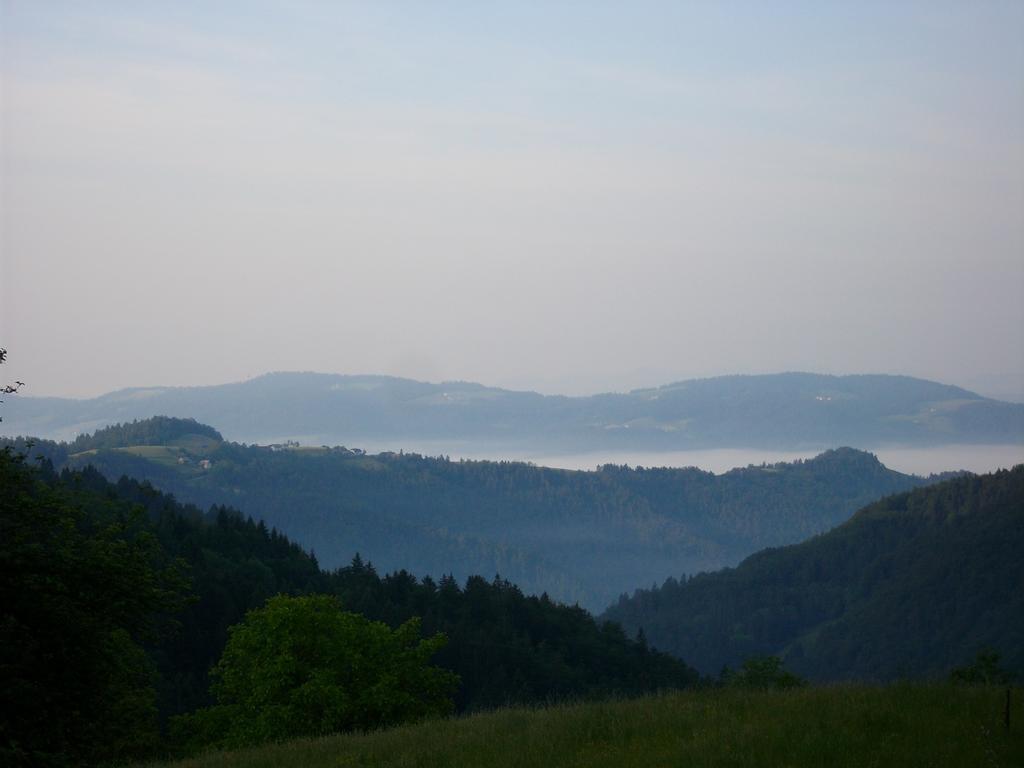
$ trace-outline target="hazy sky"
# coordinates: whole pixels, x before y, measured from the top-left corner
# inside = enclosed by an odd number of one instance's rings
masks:
[[[579,3],[23,2],[0,1],[0,229],[0,342],[11,354],[0,381],[23,378],[27,394],[89,395],[133,385],[221,383],[275,370],[381,373],[574,393],[627,388],[719,373],[789,371],[906,373],[970,386],[995,394],[1024,393],[1024,2]]]

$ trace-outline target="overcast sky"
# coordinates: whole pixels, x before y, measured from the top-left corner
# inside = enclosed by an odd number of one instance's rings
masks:
[[[572,393],[618,390],[698,376],[788,370],[904,373],[1024,398],[1024,2],[596,3],[13,2],[1,0],[0,343],[11,355],[0,380],[24,379],[26,394],[93,395],[124,386],[221,383],[276,370],[377,373]]]

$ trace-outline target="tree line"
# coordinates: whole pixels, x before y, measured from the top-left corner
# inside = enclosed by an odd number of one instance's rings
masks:
[[[323,570],[315,557],[272,528],[223,505],[203,511],[127,477],[111,484],[95,469],[57,471],[43,459],[36,467],[10,449],[0,451],[0,640],[5,660],[0,668],[0,756],[5,764],[58,765],[140,758],[203,744],[202,716],[174,732],[168,726],[193,712],[213,719],[235,700],[219,698],[210,676],[250,612],[272,606],[276,595],[331,599],[376,640],[373,647],[391,642],[375,625],[404,635],[396,649],[443,636],[447,641],[428,643],[429,663],[459,682],[447,693],[452,711],[469,711],[509,703],[534,703],[693,686],[700,678],[690,667],[629,637],[615,624],[597,622],[583,609],[563,605],[544,596],[529,597],[503,578],[420,579],[404,571],[383,575],[359,556],[341,569]],[[408,708],[418,714],[444,712],[436,697],[426,709]]]

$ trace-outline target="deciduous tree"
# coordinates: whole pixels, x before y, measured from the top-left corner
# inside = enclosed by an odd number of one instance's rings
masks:
[[[193,747],[210,743],[235,746],[354,730],[368,730],[452,712],[452,695],[459,679],[452,672],[429,665],[430,658],[447,642],[442,634],[421,640],[419,619],[409,620],[396,629],[344,610],[336,597],[320,595],[301,597],[278,596],[270,599],[264,608],[249,612],[244,621],[232,628],[225,651],[212,673],[216,705],[175,721],[179,736]]]

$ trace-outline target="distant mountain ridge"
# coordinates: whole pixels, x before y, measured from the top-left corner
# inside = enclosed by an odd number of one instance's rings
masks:
[[[12,396],[6,403],[2,432],[67,440],[110,424],[161,415],[192,418],[217,425],[230,440],[262,442],[304,437],[303,442],[354,445],[389,442],[400,448],[409,441],[460,441],[468,445],[555,451],[622,450],[679,450],[718,447],[820,449],[837,446],[930,445],[957,443],[1024,443],[1024,405],[993,400],[954,386],[904,376],[791,373],[697,379],[623,393],[573,397],[507,390],[466,382],[428,383],[392,377],[309,373],[272,373],[241,383],[198,387],[125,389],[88,400]]]

